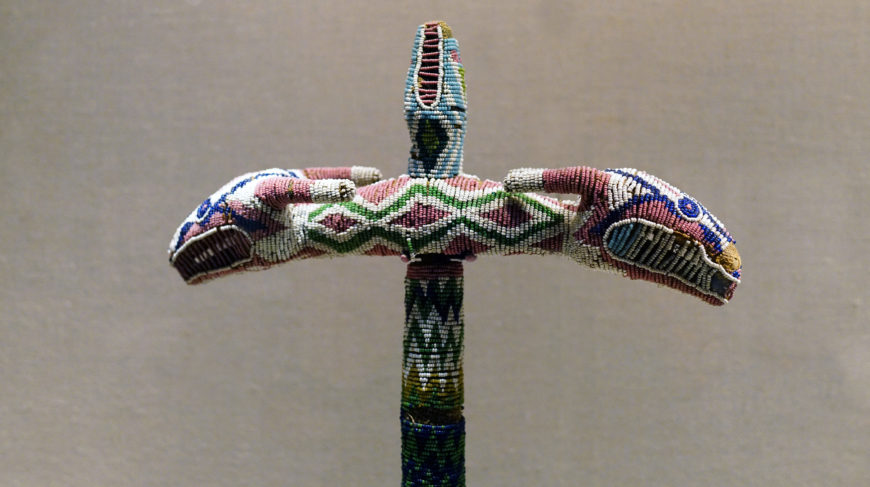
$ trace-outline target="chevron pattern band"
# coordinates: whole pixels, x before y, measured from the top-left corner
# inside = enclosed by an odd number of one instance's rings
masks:
[[[464,486],[464,420],[462,416],[464,390],[462,362],[464,323],[462,310],[463,294],[463,268],[461,262],[450,260],[441,255],[426,255],[409,264],[405,281],[405,308],[406,312],[403,347],[402,403],[401,401],[403,486]]]

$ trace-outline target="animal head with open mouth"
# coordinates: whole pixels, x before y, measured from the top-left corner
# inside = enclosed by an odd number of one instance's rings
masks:
[[[413,177],[431,177],[440,178],[456,176],[462,171],[463,146],[466,127],[467,105],[464,69],[461,63],[458,42],[445,22],[430,22],[419,27],[415,38],[411,63],[407,77],[404,101],[404,112],[411,139],[411,155],[409,159],[409,175]]]
[[[559,169],[518,169],[510,172],[504,183],[508,191],[540,191],[579,194],[578,213],[570,231],[571,236],[566,252],[579,262],[595,267],[623,274],[633,279],[647,280],[694,295],[712,304],[723,304],[731,298],[741,277],[742,263],[733,238],[718,219],[694,198],[660,179],[642,171],[627,168],[602,170],[586,167],[571,167]]]
[[[727,303],[741,279],[742,265],[734,240],[717,218],[695,199],[659,178],[635,169],[596,169],[582,166],[557,169],[519,169],[510,172],[502,184],[461,174],[467,110],[466,88],[457,40],[444,22],[431,22],[418,26],[403,101],[411,142],[408,175],[380,182],[380,172],[373,168],[311,168],[303,170],[273,169],[246,174],[229,182],[207,199],[183,222],[170,243],[170,262],[190,285],[238,271],[263,269],[284,261],[313,257],[345,255],[407,255],[441,253],[457,259],[480,254],[564,253],[582,264],[671,287],[717,305]],[[561,202],[547,196],[531,194],[520,196],[510,193],[538,191],[579,194],[579,201]],[[354,197],[355,185],[366,186]]]
[[[169,248],[170,262],[190,285],[234,272],[263,269],[299,254],[302,229],[293,224],[294,216],[310,207],[307,203],[320,203],[349,201],[355,193],[356,184],[365,185],[380,179],[380,172],[373,168],[356,166],[335,168],[313,168],[302,170],[271,169],[249,173],[233,179],[207,198],[185,219],[172,238]]]

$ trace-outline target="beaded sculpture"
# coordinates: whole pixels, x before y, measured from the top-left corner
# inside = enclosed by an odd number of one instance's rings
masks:
[[[464,73],[459,54],[459,45],[445,22],[432,22],[419,27],[413,46],[411,63],[406,82],[404,105],[405,118],[408,125],[412,145],[408,174],[413,177],[443,178],[457,176],[461,171],[467,106]]]
[[[712,214],[693,198],[657,178],[633,169],[598,170],[584,166],[559,169],[520,169],[511,171],[503,184],[466,175],[442,179],[399,177],[357,188],[351,201],[339,201],[353,193],[352,181],[294,179],[294,171],[267,170],[238,177],[199,206],[178,230],[170,245],[171,262],[191,285],[232,272],[261,269],[290,260],[347,255],[414,256],[422,254],[440,254],[459,259],[477,255],[564,254],[583,265],[651,281],[691,294],[713,304],[724,304],[732,295],[740,277],[741,262],[732,237]],[[334,191],[335,203],[295,203],[313,183],[344,185],[345,193]],[[579,201],[568,202],[526,191],[532,189],[580,195]],[[293,194],[276,194],[295,181]]]
[[[462,351],[463,347],[463,261],[481,255],[562,254],[585,266],[673,288],[717,306],[730,300],[742,274],[741,260],[734,241],[719,220],[694,198],[652,175],[633,169],[597,169],[586,167],[511,170],[502,183],[462,174],[462,154],[466,117],[466,90],[458,45],[446,23],[432,22],[418,27],[405,92],[405,115],[412,143],[407,175],[382,181],[379,170],[367,167],[275,169],[246,174],[228,183],[191,213],[170,241],[170,262],[190,285],[237,272],[263,269],[291,260],[348,255],[399,256],[409,263],[405,283],[405,319],[401,413],[403,486],[465,485]],[[534,191],[577,194],[577,201],[561,201]]]

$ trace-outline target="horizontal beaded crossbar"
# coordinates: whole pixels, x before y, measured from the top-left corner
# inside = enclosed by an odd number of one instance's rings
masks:
[[[398,256],[409,262],[405,281],[405,314],[401,409],[403,486],[465,486],[464,446],[465,442],[463,363],[463,268],[460,260],[473,260],[477,255],[562,254],[585,266],[670,287],[719,306],[729,300],[740,280],[743,266],[734,240],[717,219],[694,198],[650,174],[630,168],[600,170],[583,166],[515,169],[500,183],[462,174],[467,111],[466,86],[457,42],[446,22],[421,24],[417,31],[405,88],[404,111],[411,141],[408,174],[383,181],[379,170],[364,166],[258,170],[233,179],[201,203],[179,227],[169,245],[169,260],[187,283],[196,284],[236,272],[265,269],[292,260],[347,255]],[[560,201],[539,191],[577,195],[574,201]]]
[[[171,260],[188,283],[196,283],[233,272],[261,269],[289,260],[346,255],[397,256],[408,258],[424,254],[441,254],[461,259],[484,255],[563,254],[586,266],[656,283],[699,297],[710,304],[723,304],[731,298],[741,276],[742,264],[733,239],[723,226],[702,204],[669,184],[642,171],[627,168],[602,170],[588,167],[570,167],[558,169],[523,169],[510,171],[503,184],[464,175],[443,179],[399,177],[356,188],[354,198],[340,188],[352,188],[354,180],[311,180],[296,176],[297,172],[273,169],[238,177],[199,206],[177,232],[170,247]],[[561,201],[541,194],[521,191],[547,191],[578,194],[578,201]],[[673,259],[694,259],[697,273],[678,272]],[[326,188],[320,193],[337,202],[320,204],[288,203],[300,199],[314,201],[317,187]],[[624,252],[619,242],[630,236],[638,252]],[[616,228],[635,223],[630,234]],[[329,175],[354,174],[323,171]]]

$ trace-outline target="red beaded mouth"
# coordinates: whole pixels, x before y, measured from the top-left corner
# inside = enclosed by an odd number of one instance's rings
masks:
[[[438,101],[443,70],[441,64],[442,37],[441,24],[437,22],[425,24],[422,42],[417,64],[417,86],[418,98],[422,108],[431,109]]]
[[[205,275],[236,267],[251,260],[252,243],[247,234],[233,225],[224,225],[194,237],[183,244],[170,258],[171,265],[176,268],[184,280],[189,283]]]

